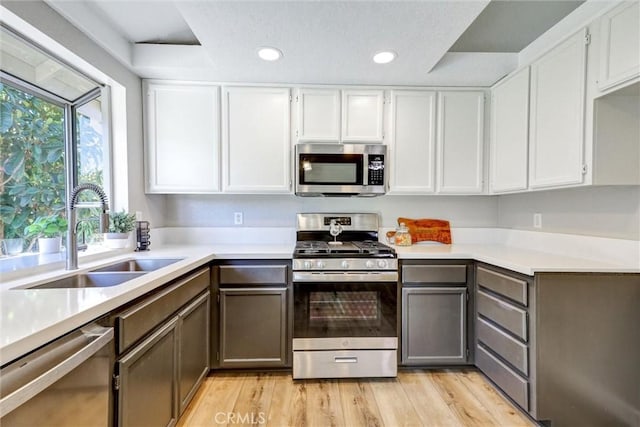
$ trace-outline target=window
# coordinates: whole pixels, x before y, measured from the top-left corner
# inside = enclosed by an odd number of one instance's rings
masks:
[[[0,239],[25,238],[23,248],[28,252],[36,249],[36,236],[25,234],[25,228],[39,218],[54,215],[65,216],[67,189],[81,183],[89,182],[101,185],[109,194],[109,146],[105,131],[108,117],[103,110],[106,89],[77,71],[52,57],[6,29],[1,27],[0,40],[1,68],[0,91]],[[94,195],[84,192],[78,213],[80,235],[90,242],[96,229],[97,205]]]

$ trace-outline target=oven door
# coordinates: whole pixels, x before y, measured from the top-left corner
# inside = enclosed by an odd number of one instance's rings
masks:
[[[364,346],[367,341],[374,342],[381,338],[392,338],[391,342],[397,342],[397,272],[363,273],[323,273],[295,272],[294,277],[294,323],[293,334],[294,340],[301,344],[309,340],[330,342],[337,338],[360,338]],[[345,342],[355,342],[351,339]]]

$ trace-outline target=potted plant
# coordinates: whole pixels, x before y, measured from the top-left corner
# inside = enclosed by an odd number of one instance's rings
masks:
[[[135,229],[136,219],[135,214],[130,214],[123,210],[120,212],[109,213],[109,231],[105,235],[105,244],[111,248],[124,248],[128,245],[129,239],[129,233]]]
[[[39,217],[30,225],[25,228],[25,233],[27,237],[38,237],[38,242],[39,252],[43,254],[50,253],[56,253],[60,251],[61,245],[61,237],[67,230],[68,223],[65,217],[58,214],[51,214],[53,215]]]

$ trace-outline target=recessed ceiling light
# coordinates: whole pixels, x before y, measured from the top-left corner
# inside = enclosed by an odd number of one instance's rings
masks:
[[[390,51],[382,51],[377,53],[373,56],[373,60],[375,63],[382,64],[386,64],[392,62],[397,56],[396,52]]]
[[[258,50],[258,56],[262,59],[266,61],[275,61],[281,58],[283,55],[281,51],[275,48],[271,47],[263,47]]]

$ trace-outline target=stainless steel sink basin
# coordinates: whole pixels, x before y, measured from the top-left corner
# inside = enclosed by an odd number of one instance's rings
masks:
[[[104,266],[91,272],[148,272],[157,270],[182,260],[183,259],[132,259]]]
[[[71,288],[86,288],[109,287],[119,285],[127,281],[140,277],[146,273],[142,272],[127,272],[125,273],[92,273],[80,274],[61,279],[56,280],[38,285],[29,287],[29,289],[48,289]]]

